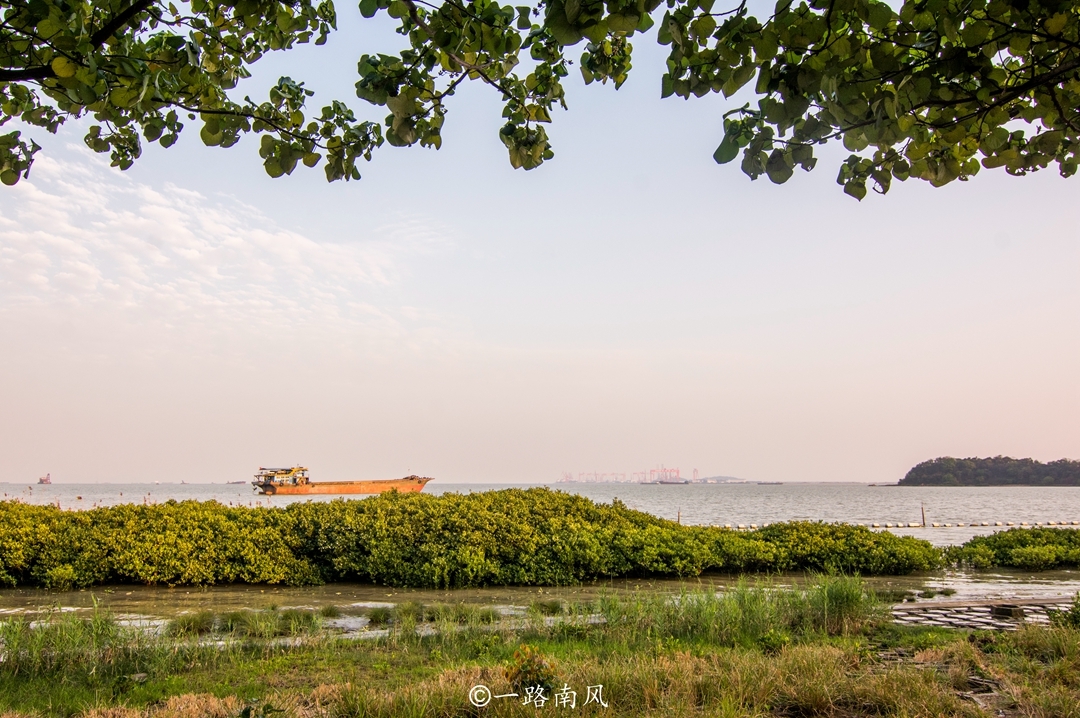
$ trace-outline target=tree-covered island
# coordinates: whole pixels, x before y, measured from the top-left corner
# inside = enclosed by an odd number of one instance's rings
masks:
[[[1029,458],[1021,459],[999,456],[991,458],[970,458],[962,459],[943,457],[920,463],[910,470],[899,485],[974,486],[1027,485],[1050,486],[1080,486],[1080,462],[1065,459],[1044,463]]]

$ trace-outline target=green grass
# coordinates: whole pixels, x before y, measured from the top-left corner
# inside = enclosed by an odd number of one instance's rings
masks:
[[[394,615],[393,609],[389,607],[374,607],[368,611],[367,616],[372,626],[378,627],[388,624],[392,619]]]
[[[562,614],[565,607],[562,601],[558,599],[552,599],[542,600],[538,599],[531,602],[530,606],[530,610],[541,615],[550,616],[554,616]]]
[[[340,607],[333,605],[327,605],[319,608],[318,613],[322,618],[336,618],[341,616],[342,614]]]
[[[1000,706],[1020,716],[1080,718],[1080,630],[1072,627],[1028,628],[1010,634],[899,626],[884,620],[883,605],[857,578],[818,577],[798,588],[777,588],[767,583],[741,583],[722,594],[689,590],[675,596],[604,597],[595,602],[560,605],[560,618],[551,623],[540,610],[492,622],[489,609],[468,604],[412,605],[386,612],[388,635],[380,640],[343,640],[319,628],[317,612],[282,609],[180,617],[160,636],[121,626],[103,610],[84,617],[58,613],[44,614],[36,625],[23,618],[0,621],[0,640],[7,651],[0,665],[0,710],[45,718],[86,715],[87,707],[116,708],[109,718],[225,716],[238,716],[241,706],[271,703],[286,710],[285,718],[332,718],[422,716],[453,718],[477,715],[467,701],[468,689],[480,681],[500,691],[529,676],[555,686],[604,684],[617,709],[605,714],[579,708],[581,715],[718,716],[982,716],[973,703],[956,697],[972,680],[993,678],[1003,686]],[[536,708],[508,703],[487,708],[485,716],[536,716]],[[298,644],[276,641],[282,635],[299,636]],[[909,657],[890,664],[882,655]]]
[[[195,613],[181,615],[169,622],[167,630],[170,634],[178,636],[199,635],[209,633],[215,629],[216,615],[208,610]]]
[[[271,608],[263,611],[244,610],[228,612],[217,616],[211,613],[195,615],[201,616],[201,625],[209,627],[202,634],[213,633],[236,637],[267,639],[278,637],[303,635],[313,633],[320,629],[323,617],[320,612],[305,610]],[[186,635],[177,625],[182,626],[191,619],[182,615],[171,622],[169,628],[174,635]]]

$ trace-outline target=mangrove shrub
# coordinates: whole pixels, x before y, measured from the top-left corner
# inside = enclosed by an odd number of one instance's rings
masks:
[[[1037,571],[1057,568],[1080,567],[1080,531],[1072,529],[1040,528],[1016,528],[984,536],[975,537],[962,546],[949,549],[949,558],[952,562],[977,568],[1008,567]]]
[[[489,585],[562,585],[604,578],[635,576],[694,576],[710,570],[730,573],[803,570],[871,574],[903,574],[937,567],[942,554],[925,541],[852,526],[804,522],[777,524],[751,532],[682,525],[628,508],[619,501],[601,505],[586,498],[541,488],[440,495],[388,493],[361,500],[299,503],[280,508],[228,507],[216,502],[172,501],[155,505],[126,505],[69,512],[52,507],[0,501],[0,583],[9,586],[36,586],[58,589],[108,583],[203,585],[228,583],[305,584],[350,580],[405,587],[467,587]]]

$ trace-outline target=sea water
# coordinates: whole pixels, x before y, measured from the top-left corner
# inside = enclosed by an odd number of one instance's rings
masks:
[[[931,487],[879,486],[851,483],[791,483],[776,485],[748,483],[703,484],[555,483],[547,486],[605,503],[618,499],[631,508],[687,524],[747,526],[797,520],[875,524],[892,524],[894,531],[927,539],[937,545],[959,544],[974,536],[1009,527],[994,527],[995,522],[1029,525],[1080,521],[1080,487]],[[296,501],[327,501],[342,497],[331,495],[261,496],[248,484],[63,484],[41,485],[0,483],[0,499],[15,499],[34,504],[56,504],[65,509],[81,509],[125,503],[159,503],[169,500],[215,500],[233,506],[283,506]],[[468,492],[527,487],[523,484],[444,483],[436,480],[427,485],[426,493]],[[916,528],[905,527],[912,523],[921,524]],[[921,527],[925,511],[926,528]]]

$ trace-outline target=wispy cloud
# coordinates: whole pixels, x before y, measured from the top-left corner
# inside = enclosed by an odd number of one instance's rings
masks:
[[[0,312],[10,316],[45,308],[91,309],[98,315],[137,311],[161,323],[254,329],[271,326],[277,332],[290,326],[318,324],[326,329],[362,326],[392,333],[421,316],[431,322],[431,314],[409,307],[382,306],[376,298],[407,278],[409,259],[453,246],[444,229],[415,219],[370,229],[368,236],[346,243],[320,241],[283,227],[252,206],[229,197],[210,197],[169,183],[155,188],[101,166],[75,148],[62,162],[47,156],[37,162],[31,179],[5,191],[0,202]]]

